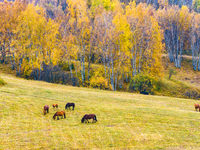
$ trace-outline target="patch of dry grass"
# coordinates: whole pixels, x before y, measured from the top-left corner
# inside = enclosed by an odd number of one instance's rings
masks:
[[[0,102],[0,149],[43,149],[47,148],[54,149],[116,149],[170,149],[178,148],[191,149],[198,149],[197,145],[200,141],[199,122],[200,113],[195,111],[194,106],[195,100],[174,98],[158,96],[149,96],[120,92],[114,92],[84,88],[80,88],[47,83],[43,82],[26,80],[2,74],[2,79],[8,83],[4,86],[0,88],[0,93],[1,97]],[[63,110],[67,102],[74,102],[76,106],[74,111],[65,110],[67,119],[53,120],[54,113],[59,110]],[[96,113],[98,122],[96,123],[82,124],[81,119],[83,115],[90,113]],[[45,104],[50,105],[50,109],[50,113],[44,116],[42,111]],[[58,103],[58,109],[53,109],[51,106],[54,103]]]
[[[192,64],[192,60],[191,56],[184,56],[181,64],[181,68],[178,68],[174,67],[174,63],[169,63],[164,57],[163,60],[163,65],[165,66],[164,75],[165,73],[165,77],[167,80],[169,75],[168,70],[170,68],[172,68],[176,71],[176,75],[173,75],[172,78],[174,80],[180,81],[186,84],[195,88],[196,88],[200,89],[200,72],[198,71],[194,71],[193,68]]]

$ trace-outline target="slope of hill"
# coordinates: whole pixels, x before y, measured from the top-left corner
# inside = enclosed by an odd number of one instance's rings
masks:
[[[191,56],[187,56],[185,55],[183,56],[181,68],[178,68],[174,67],[174,63],[170,63],[167,55],[163,54],[162,62],[164,69],[164,73],[163,71],[164,76],[160,82],[160,88],[155,91],[154,90],[154,95],[165,96],[175,97],[180,98],[191,98],[200,99],[200,85],[199,87],[200,79],[200,72],[198,71],[194,71],[192,65],[192,60]],[[9,74],[15,76],[16,76],[16,71],[11,69],[11,65],[10,63],[6,64],[1,64],[0,62],[0,73]],[[98,69],[103,66],[99,64],[91,64],[91,70],[94,72],[98,70]],[[128,92],[128,86],[129,82],[127,83],[126,83],[124,78],[124,84],[123,89],[116,89],[119,90]],[[169,79],[169,69],[173,69],[176,73],[177,74],[172,75],[171,79]],[[64,70],[66,74],[70,72]],[[87,68],[87,63],[85,67]]]
[[[131,148],[136,149],[198,149],[199,138],[200,136],[199,128],[200,124],[199,119],[200,113],[194,110],[194,103],[197,101],[190,99],[182,99],[158,96],[149,96],[120,92],[113,92],[84,88],[79,88],[36,81],[26,80],[3,74],[1,74],[1,78],[8,83],[0,88],[1,99],[0,100],[0,149],[38,149],[53,148],[57,149],[61,148],[66,149],[121,149]],[[76,106],[74,111],[65,110],[67,119],[53,120],[54,113],[59,110],[63,110],[67,102],[75,102]],[[94,123],[82,124],[81,119],[84,114],[96,113],[98,122]],[[49,114],[43,116],[43,106],[47,104],[50,105],[50,110]],[[54,103],[56,103],[60,106],[54,110],[51,106]]]

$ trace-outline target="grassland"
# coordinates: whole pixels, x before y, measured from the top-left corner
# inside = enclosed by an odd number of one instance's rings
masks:
[[[198,149],[200,142],[200,134],[199,130],[200,124],[200,112],[194,111],[194,104],[197,100],[176,98],[157,96],[150,96],[120,92],[113,92],[86,88],[82,88],[53,84],[37,81],[26,80],[1,73],[0,77],[8,84],[0,87],[0,93],[1,97],[0,102],[0,149]],[[75,102],[76,106],[74,111],[66,111],[66,119],[53,120],[54,113],[59,110],[64,110],[66,102]],[[94,112],[97,115],[98,123],[81,123],[82,115]],[[43,113],[43,106],[47,104],[50,105],[58,102],[59,108],[55,110],[50,106],[50,113],[44,116]]]

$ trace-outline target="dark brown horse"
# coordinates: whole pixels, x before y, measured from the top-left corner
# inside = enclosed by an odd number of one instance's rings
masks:
[[[196,103],[194,106],[197,112],[198,107],[200,112],[200,108],[199,104]]]
[[[85,114],[81,120],[82,124],[85,120],[89,123],[88,119],[93,119],[93,123],[95,119],[95,122],[97,122],[97,119],[95,114],[86,114],[86,116]]]
[[[53,108],[56,108],[54,107],[58,108],[58,104],[52,104]]]
[[[67,103],[65,107],[65,109],[69,109],[68,108],[70,109],[70,107],[73,107],[72,111],[73,109],[74,111],[75,103]]]
[[[49,105],[45,105],[44,108],[44,115],[47,113],[49,113]]]
[[[53,117],[54,121],[57,115],[57,120],[59,120],[59,116],[62,116],[63,119],[63,115],[65,119],[66,118],[65,113],[65,111],[59,111],[55,113]]]

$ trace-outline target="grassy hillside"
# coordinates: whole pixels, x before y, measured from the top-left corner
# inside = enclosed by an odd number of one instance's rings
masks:
[[[169,60],[165,58],[163,58],[163,64],[165,71],[164,69],[165,78],[168,79],[169,75],[168,70],[169,68],[173,68],[176,72],[176,73],[177,74],[172,76],[172,80],[177,81],[179,81],[185,83],[189,86],[193,86],[192,87],[200,89],[200,71],[194,71],[193,69],[192,62],[192,58],[189,56],[184,56],[182,61],[181,68],[178,68],[174,67],[174,63],[170,63],[168,62]]]
[[[162,63],[164,68],[163,72],[164,76],[159,84],[160,84],[160,86],[159,90],[155,91],[154,90],[154,95],[165,96],[175,97],[184,98],[193,98],[200,99],[200,71],[194,71],[192,65],[192,58],[189,56],[184,56],[182,61],[182,65],[181,68],[178,68],[174,67],[174,63],[169,63],[169,58],[168,60],[167,55],[163,55]],[[16,71],[11,69],[10,64],[0,64],[0,73],[9,74],[15,76],[16,76],[15,72]],[[102,65],[95,64],[91,64],[91,72],[94,72],[98,70]],[[124,91],[128,91],[128,85],[129,83],[124,82],[123,89],[116,89],[119,90]],[[169,69],[173,69],[176,73],[175,75],[172,75],[171,79],[169,79]],[[87,64],[86,66],[85,65],[87,71]]]
[[[150,96],[120,92],[114,92],[99,90],[84,88],[79,88],[36,81],[26,80],[3,74],[0,76],[7,84],[0,87],[0,92],[1,96],[0,103],[0,149],[45,149],[43,148],[57,149],[61,148],[66,149],[124,149],[128,148],[135,149],[199,149],[200,135],[199,129],[200,123],[200,113],[194,110],[194,104],[197,100],[187,99],[182,99],[158,96]],[[54,120],[52,117],[57,110],[64,110],[66,102],[75,102],[76,106],[74,111],[66,111],[66,119]],[[90,113],[96,113],[98,122],[96,123],[82,124],[81,119],[83,115]],[[50,105],[58,102],[59,108],[55,110],[50,106],[50,113],[44,116],[43,113],[43,106],[47,104]]]

